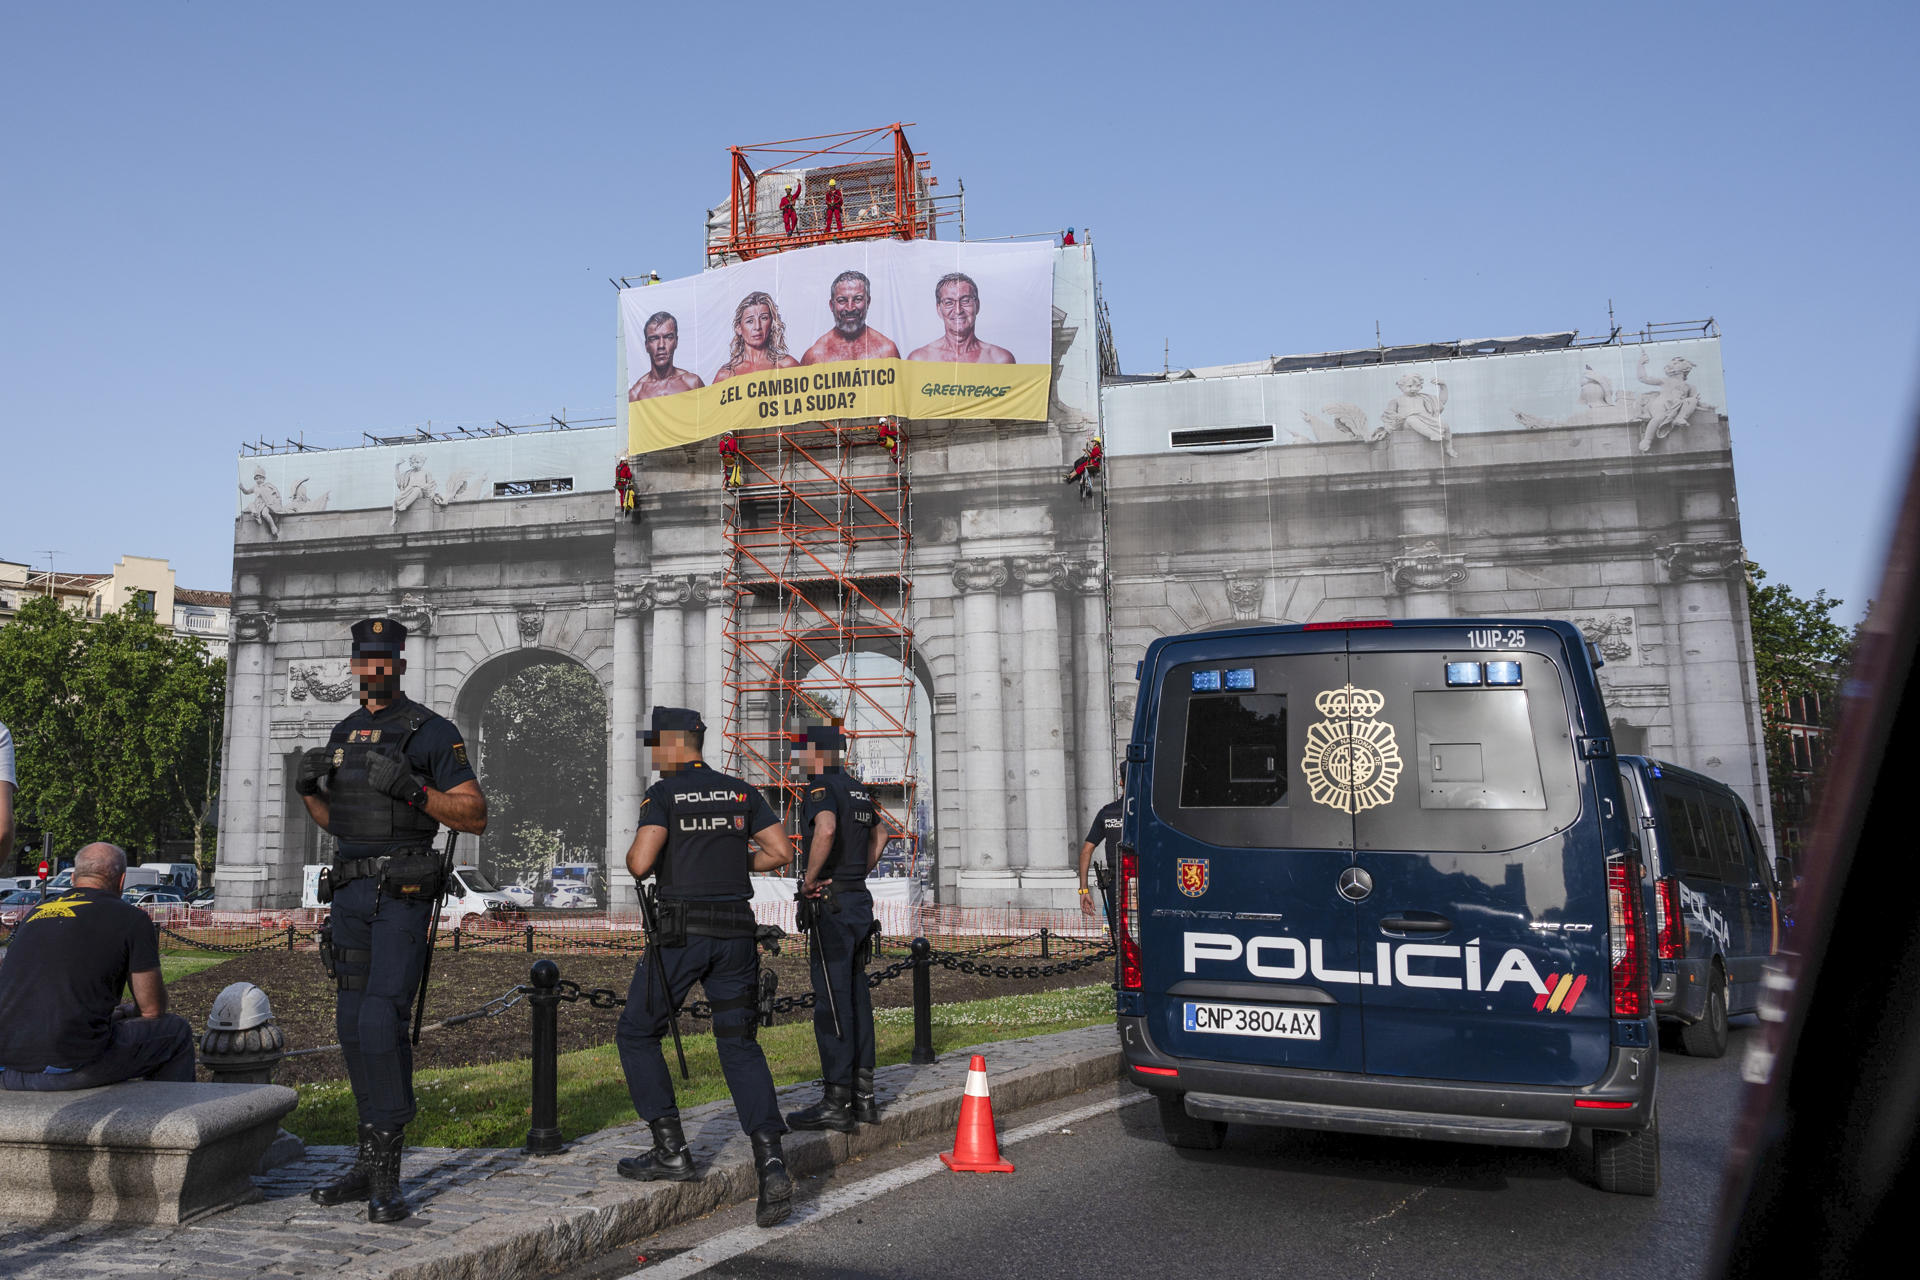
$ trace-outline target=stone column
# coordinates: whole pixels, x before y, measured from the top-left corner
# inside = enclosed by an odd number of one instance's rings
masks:
[[[1003,906],[1015,898],[1019,882],[1009,867],[1005,825],[1006,797],[1001,692],[998,591],[1008,582],[1008,565],[998,559],[962,559],[953,568],[953,583],[961,595],[959,636],[960,652],[959,707],[964,741],[961,752],[962,804],[965,820],[957,841],[962,866],[957,883],[961,906]]]
[[[1022,778],[1028,827],[1024,833],[1012,833],[1012,840],[1024,840],[1026,855],[1020,875],[1022,905],[1065,908],[1076,905],[1075,874],[1069,867],[1069,799],[1066,786],[1065,731],[1066,711],[1060,667],[1060,643],[1057,590],[1066,580],[1066,568],[1058,555],[1016,558],[1012,563],[1021,588]]]
[[[1734,593],[1743,590],[1744,549],[1732,540],[1706,540],[1662,545],[1656,551],[1674,587],[1662,594],[1678,606],[1667,606],[1679,652],[1669,655],[1670,684],[1673,688],[1677,762],[1735,786],[1763,825],[1769,828],[1766,762],[1757,719],[1757,701],[1750,656],[1742,653]]]
[[[663,575],[653,579],[651,585],[654,604],[654,630],[648,688],[648,707],[663,705],[684,706],[687,698],[686,677],[685,607],[691,597],[691,583],[687,577],[679,575]]]
[[[709,729],[709,759],[717,763],[725,758],[725,696],[724,679],[726,652],[724,633],[728,594],[722,573],[696,575],[692,581],[691,594],[694,602],[705,606],[701,654],[703,671],[700,709]]]
[[[254,909],[268,905],[281,877],[266,836],[267,795],[275,767],[270,744],[270,695],[274,614],[264,608],[235,610],[222,775],[219,837],[215,877],[220,907],[228,909]]]
[[[625,854],[637,826],[640,800],[644,792],[638,738],[643,718],[642,613],[652,607],[652,599],[643,584],[625,583],[615,586],[614,662],[608,743],[608,879],[612,910],[626,915],[639,909],[633,880],[624,867]]]
[[[1073,583],[1080,596],[1078,664],[1080,714],[1078,740],[1080,810],[1070,827],[1070,835],[1083,835],[1096,812],[1118,794],[1114,777],[1114,726],[1112,722],[1110,676],[1108,656],[1105,574],[1099,562],[1085,562],[1076,568]]]
[[[442,703],[437,685],[437,659],[434,631],[435,611],[422,594],[403,591],[400,603],[389,610],[389,615],[409,628],[406,652],[408,671],[403,683],[425,705],[441,714],[452,715],[452,705]],[[424,577],[424,568],[417,566],[403,566],[402,577]],[[460,726],[463,731],[473,731],[477,726]]]

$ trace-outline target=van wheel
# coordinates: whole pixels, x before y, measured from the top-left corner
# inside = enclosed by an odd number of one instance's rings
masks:
[[[1716,965],[1713,971],[1705,1012],[1699,1021],[1682,1028],[1680,1035],[1682,1047],[1689,1056],[1713,1059],[1721,1058],[1727,1050],[1729,1038],[1727,989],[1724,976]]]
[[[467,914],[461,918],[459,928],[463,934],[471,934],[481,929],[485,923],[485,917],[480,914]]]
[[[1227,1126],[1225,1122],[1203,1120],[1192,1117],[1185,1111],[1183,1095],[1155,1094],[1162,1127],[1168,1145],[1182,1149],[1215,1150],[1222,1146]]]
[[[1659,1184],[1659,1130],[1657,1108],[1645,1129],[1638,1131],[1593,1130],[1592,1135],[1592,1174],[1595,1185],[1603,1191],[1620,1194],[1651,1196],[1657,1192]]]

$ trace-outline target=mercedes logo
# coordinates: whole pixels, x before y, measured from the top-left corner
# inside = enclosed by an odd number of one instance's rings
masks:
[[[1352,902],[1359,902],[1367,898],[1372,890],[1372,881],[1370,875],[1359,867],[1351,866],[1342,871],[1337,882],[1338,892],[1346,899]]]

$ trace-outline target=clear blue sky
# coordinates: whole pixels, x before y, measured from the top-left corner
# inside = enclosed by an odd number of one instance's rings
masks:
[[[1823,586],[1859,606],[1875,584],[1888,502],[1909,442],[1920,340],[1918,5],[1647,5],[683,4],[248,5],[155,3],[5,6],[0,26],[0,557],[98,571],[126,552],[171,557],[185,586],[228,585],[237,443],[264,435],[346,445],[367,430],[613,411],[614,275],[698,270],[702,211],[724,193],[727,145],[910,119],[945,188],[964,177],[975,236],[1091,226],[1125,366],[1196,365],[1372,343],[1500,334],[1604,326],[1609,297],[1627,322],[1716,316],[1721,323],[1746,541],[1755,558],[1803,593]]]

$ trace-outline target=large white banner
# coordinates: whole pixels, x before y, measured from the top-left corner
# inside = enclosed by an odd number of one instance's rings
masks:
[[[701,440],[729,431],[815,420],[895,415],[912,418],[1045,420],[1053,359],[1053,247],[1044,243],[997,245],[889,240],[789,251],[682,279],[621,291],[620,314],[628,399],[629,450],[636,453]]]

